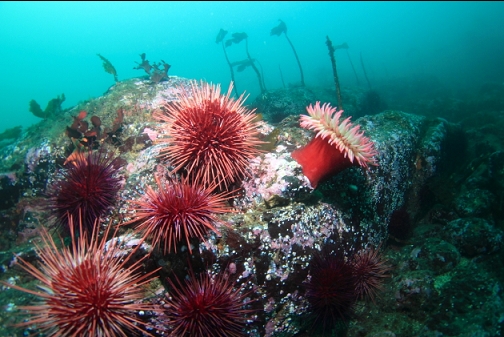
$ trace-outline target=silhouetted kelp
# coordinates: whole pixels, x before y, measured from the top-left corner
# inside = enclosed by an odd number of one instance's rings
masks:
[[[328,36],[326,36],[326,44],[329,50],[329,54],[331,61],[333,72],[333,76],[335,84],[336,89],[336,93],[338,105],[338,109],[342,110],[343,109],[341,96],[340,86],[337,71],[336,64],[336,60],[334,54],[334,53],[336,49],[332,44],[332,43]]]
[[[234,86],[234,92],[237,97],[239,96],[237,90],[236,82],[234,76],[233,64],[229,61],[229,58],[227,54],[226,47],[225,42],[224,44],[224,39],[228,32],[228,31],[225,30],[221,28],[216,38],[216,44],[220,43],[223,49],[224,54],[226,59],[226,61],[230,69],[231,79]]]
[[[258,78],[261,93],[264,93],[266,90],[263,77],[254,63],[259,61],[252,58],[249,52],[248,47],[248,36],[245,32],[237,33],[233,33],[232,38],[228,39],[224,42],[224,38],[228,32],[222,29],[221,29],[218,34],[216,38],[216,43],[221,43],[223,47],[224,53],[231,72],[232,81],[235,82],[234,78],[234,74],[233,67],[238,66],[237,71],[240,72],[244,70],[249,66],[253,68]],[[238,44],[245,39],[245,48],[248,60],[244,60],[236,62],[231,63],[227,55],[225,48],[232,46],[234,44]],[[237,92],[235,89],[235,93],[237,96]]]
[[[304,76],[301,64],[299,58],[295,49],[291,41],[287,35],[287,28],[285,23],[281,20],[278,21],[280,21],[279,25],[271,29],[270,36],[276,35],[279,36],[283,33],[291,47],[299,67],[301,78],[301,86],[305,86],[304,80]]]

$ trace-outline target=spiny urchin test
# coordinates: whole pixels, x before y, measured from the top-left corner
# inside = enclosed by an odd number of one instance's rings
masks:
[[[160,139],[159,143],[164,145],[160,152],[160,157],[174,167],[174,173],[185,173],[190,181],[208,186],[217,183],[221,190],[225,190],[230,186],[248,175],[247,170],[250,160],[259,154],[258,146],[262,143],[258,138],[256,115],[253,110],[249,110],[243,106],[245,98],[243,94],[237,100],[231,99],[232,83],[226,95],[220,95],[220,86],[202,83],[198,86],[196,82],[192,82],[192,93],[182,88],[177,101],[167,103],[162,109],[154,112],[153,116],[164,123],[167,137]]]

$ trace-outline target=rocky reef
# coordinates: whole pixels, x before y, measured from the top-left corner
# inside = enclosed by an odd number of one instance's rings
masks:
[[[226,272],[247,293],[248,319],[243,334],[251,336],[313,336],[314,307],[308,295],[309,283],[318,269],[312,267],[313,256],[328,254],[350,261],[360,252],[373,248],[379,251],[388,268],[376,301],[356,300],[350,318],[337,325],[331,333],[337,336],[495,336],[501,333],[502,302],[502,214],[504,156],[500,145],[479,155],[478,148],[484,147],[492,133],[487,125],[475,128],[449,122],[443,118],[428,117],[397,110],[387,110],[353,119],[377,149],[376,165],[349,168],[312,189],[301,168],[291,157],[292,151],[308,143],[314,132],[299,128],[299,118],[308,104],[329,97],[328,92],[304,87],[263,94],[253,105],[266,119],[259,122],[259,138],[267,144],[262,154],[251,160],[248,173],[230,202],[234,212],[218,216],[226,225],[219,229],[220,235],[210,231],[205,240],[191,240],[192,248],[166,254],[148,247],[136,253],[150,255],[144,264],[146,272],[160,267],[160,283],[153,285],[146,300],[160,303],[171,287],[165,280],[173,274],[184,280],[189,270],[216,275]],[[57,120],[44,120],[22,132],[13,142],[1,148],[0,177],[0,250],[1,278],[12,285],[33,286],[33,279],[17,267],[13,252],[29,262],[38,260],[32,248],[41,227],[51,227],[52,220],[43,206],[47,190],[69,157],[84,141],[115,153],[121,160],[121,188],[116,205],[102,220],[115,226],[132,219],[129,201],[142,197],[147,186],[156,186],[155,175],[167,173],[172,168],[158,159],[162,145],[158,141],[166,131],[161,122],[152,118],[153,111],[178,98],[181,91],[191,91],[191,80],[170,75],[169,81],[133,79],[118,82],[102,96],[61,112]],[[31,295],[16,296],[17,291],[3,287],[0,335],[16,335],[37,331],[35,326],[23,329],[7,327],[20,320],[20,316],[11,314],[15,307],[32,302]],[[88,128],[75,138],[64,130],[86,118],[81,111],[97,117],[105,128],[100,138]],[[151,334],[162,336],[168,334],[161,317],[147,313],[143,318]],[[127,226],[120,231],[123,241],[138,240]],[[345,112],[345,117],[361,111],[357,98]],[[343,89],[343,99],[356,96],[365,101],[365,94]]]

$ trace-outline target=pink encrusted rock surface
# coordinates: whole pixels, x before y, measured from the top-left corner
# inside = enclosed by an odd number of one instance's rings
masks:
[[[243,182],[242,186],[246,196],[257,203],[261,202],[265,199],[269,199],[274,195],[285,196],[286,189],[290,183],[284,178],[290,176],[297,176],[299,180],[304,178],[299,172],[299,165],[290,157],[290,153],[286,151],[285,147],[280,145],[274,153],[267,153],[253,159],[250,164],[251,177]]]

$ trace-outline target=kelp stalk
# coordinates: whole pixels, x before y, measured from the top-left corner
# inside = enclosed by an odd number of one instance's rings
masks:
[[[333,76],[336,88],[336,92],[338,108],[339,110],[343,110],[339,81],[337,73],[335,56],[334,55],[335,49],[333,46],[331,41],[327,35],[326,37],[326,44],[329,50],[329,54],[331,61],[333,72]]]
[[[258,79],[260,87],[261,93],[264,93],[266,90],[265,86],[260,73],[256,66],[255,67],[254,61],[251,57],[249,53],[248,46],[248,37],[245,38],[246,52],[247,56],[250,61],[252,67],[255,72],[256,72]]]
[[[362,51],[360,54],[360,59],[361,65],[363,69],[364,74],[370,90],[372,90],[372,87],[367,75],[367,73],[363,62]]]
[[[301,86],[305,87],[304,76],[304,75],[300,61],[296,51],[291,41],[287,35],[286,31],[285,30],[284,34],[293,51],[295,57],[300,71],[301,79]]]

